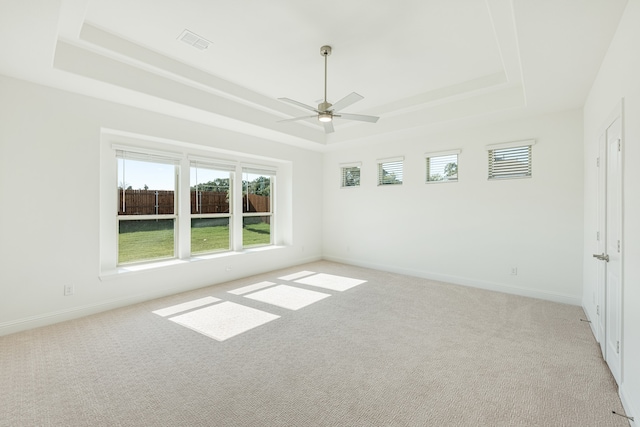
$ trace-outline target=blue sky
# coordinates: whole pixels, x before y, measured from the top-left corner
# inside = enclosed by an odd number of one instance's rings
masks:
[[[167,164],[156,163],[127,159],[125,163],[122,159],[118,159],[118,187],[124,182],[126,188],[130,186],[134,189],[143,189],[146,184],[149,190],[175,190],[175,166]],[[217,171],[204,168],[191,168],[190,177],[189,181],[190,185],[212,181],[218,178],[229,178],[229,172]],[[249,179],[255,179],[257,176],[250,175]]]

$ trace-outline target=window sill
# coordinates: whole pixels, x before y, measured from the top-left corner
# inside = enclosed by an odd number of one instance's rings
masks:
[[[432,181],[425,181],[425,183],[430,185],[431,184],[435,184],[452,183],[456,183],[458,182],[457,178],[456,180],[450,180]]]
[[[287,246],[268,245],[259,247],[249,248],[236,252],[232,251],[228,252],[197,255],[187,259],[176,259],[164,260],[146,263],[117,267],[117,269],[101,271],[99,275],[100,281],[107,281],[112,280],[123,275],[142,273],[146,271],[161,269],[198,262],[217,259],[240,256],[250,253],[262,252],[282,249]]]

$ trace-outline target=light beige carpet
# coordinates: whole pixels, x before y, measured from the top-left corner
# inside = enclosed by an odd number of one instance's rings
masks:
[[[180,294],[76,320],[0,338],[0,426],[598,426],[628,426],[626,420],[610,413],[622,410],[615,383],[601,357],[581,308],[327,262],[316,262]],[[205,308],[212,317],[230,302],[278,317],[220,341],[170,319]],[[228,292],[260,283],[255,289],[270,289],[265,281],[331,295],[298,306],[275,305],[283,288],[261,301],[248,297],[254,291]]]

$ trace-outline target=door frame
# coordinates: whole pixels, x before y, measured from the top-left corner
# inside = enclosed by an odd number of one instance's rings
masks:
[[[609,219],[607,215],[610,199],[607,193],[608,184],[611,178],[615,180],[619,194],[616,219],[618,223],[619,249],[615,255],[619,257],[619,283],[618,298],[611,298],[608,286],[608,262],[598,261],[597,274],[597,303],[596,312],[597,316],[596,335],[600,345],[603,357],[607,363],[617,383],[621,384],[623,372],[623,347],[624,326],[623,322],[624,280],[624,244],[623,240],[624,202],[623,182],[624,170],[624,99],[621,99],[601,128],[598,144],[598,152],[597,217],[598,235],[597,248],[599,254],[608,254],[607,244],[611,234],[608,229]],[[620,162],[615,176],[609,178],[608,137],[609,129],[618,119],[620,120],[619,153]],[[608,346],[610,340],[609,331],[611,324],[608,320],[613,315],[618,326],[617,336],[613,338],[617,343],[617,349]]]

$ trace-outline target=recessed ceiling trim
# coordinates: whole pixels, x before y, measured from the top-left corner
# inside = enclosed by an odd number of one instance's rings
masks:
[[[120,37],[115,34],[85,22],[80,33],[80,40],[91,45],[91,49],[99,53],[106,54],[118,61],[125,61],[133,65],[190,85],[261,110],[265,112],[278,114],[284,118],[289,117],[299,111],[297,108],[288,106],[279,101],[265,96],[204,71]],[[95,47],[106,50],[103,52],[97,51]],[[312,126],[315,130],[319,131],[318,126]]]
[[[324,134],[304,128],[291,129],[287,134],[277,129],[274,116],[229,99],[191,87],[187,85],[99,54],[60,40],[57,43],[53,67],[56,69],[130,91],[128,105],[150,109],[147,102],[141,107],[142,99],[138,97],[135,102],[131,102],[131,94],[136,93],[144,98],[151,97],[154,106],[151,110],[183,119],[184,108],[193,109],[187,119],[194,120],[193,110],[205,119],[205,124],[240,133],[289,144],[309,146],[324,145]]]

